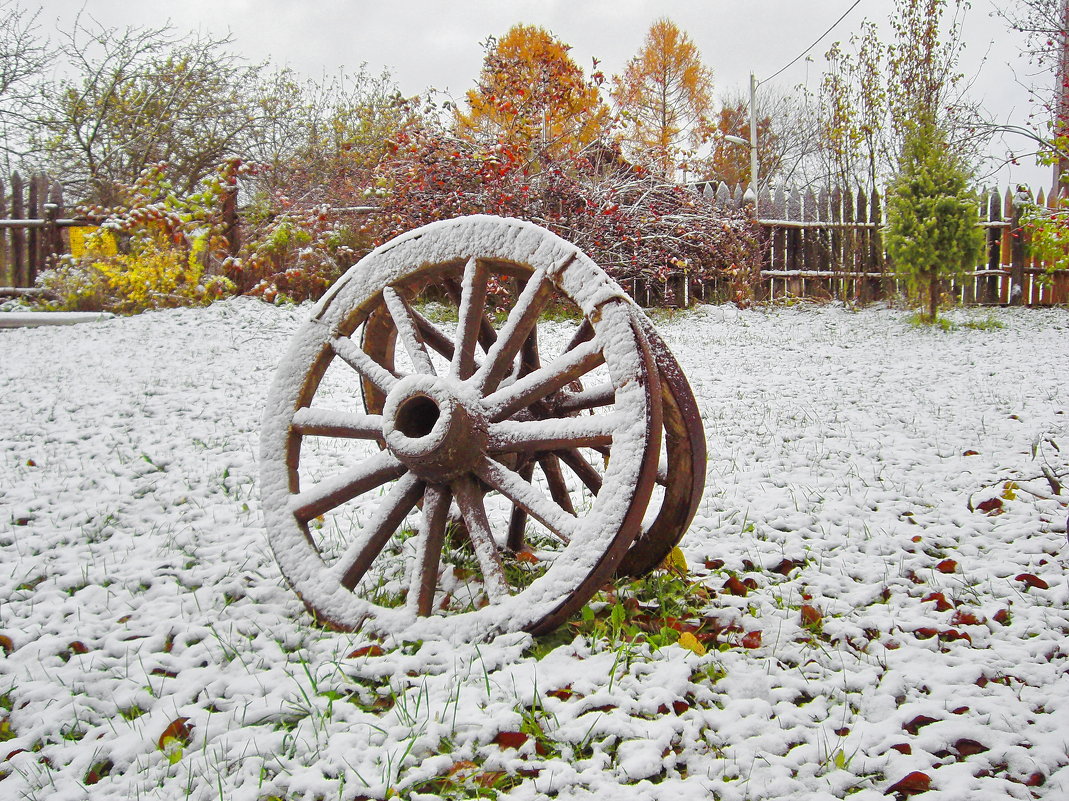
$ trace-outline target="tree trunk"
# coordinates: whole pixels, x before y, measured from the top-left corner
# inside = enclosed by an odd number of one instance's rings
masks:
[[[929,296],[928,300],[929,310],[928,314],[930,323],[934,324],[936,320],[939,302],[940,288],[940,281],[938,275],[934,272],[929,275]]]

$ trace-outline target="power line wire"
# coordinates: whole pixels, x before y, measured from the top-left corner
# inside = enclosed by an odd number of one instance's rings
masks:
[[[757,87],[773,79],[797,62],[818,44],[857,6],[862,0],[855,0],[855,2],[823,33],[808,47],[794,59],[782,68],[772,75],[756,83]]]

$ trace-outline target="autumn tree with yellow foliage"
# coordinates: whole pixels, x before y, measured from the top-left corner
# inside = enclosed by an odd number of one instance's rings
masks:
[[[687,146],[696,147],[703,139],[712,105],[713,74],[703,63],[699,51],[687,35],[667,18],[660,18],[650,27],[641,50],[627,64],[623,75],[615,78],[612,93],[624,125],[623,144],[632,158],[656,171],[661,177],[670,178],[678,166]]]
[[[519,156],[535,161],[541,153],[553,159],[575,154],[600,137],[609,122],[610,111],[602,100],[598,86],[599,72],[590,81],[569,54],[570,47],[541,27],[519,24],[514,26],[500,39],[492,37],[485,43],[486,54],[477,87],[467,92],[468,112],[457,110],[457,133],[465,138],[506,143]]]

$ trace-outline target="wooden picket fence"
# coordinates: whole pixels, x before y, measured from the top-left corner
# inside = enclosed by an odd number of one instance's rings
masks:
[[[61,185],[43,174],[36,174],[25,181],[17,172],[10,177],[7,187],[0,178],[0,295],[23,295],[34,294],[37,275],[48,267],[57,255],[68,252],[69,248],[63,229],[70,226],[85,225],[84,221],[63,218],[63,197]]]
[[[761,275],[753,277],[753,292],[757,300],[804,298],[862,303],[895,297],[906,289],[894,274],[883,247],[884,199],[879,193],[845,189],[792,191],[763,192],[755,204],[758,222],[764,232]],[[1028,256],[1028,235],[1020,216],[1024,200],[1051,209],[1057,205],[1057,194],[1040,190],[1038,197],[989,188],[977,208],[977,225],[985,229],[987,258],[969,275],[945,288],[952,298],[966,305],[1020,304],[1041,306],[1069,304],[1069,270],[1050,274],[1046,266]],[[37,275],[70,249],[65,228],[88,224],[83,220],[64,218],[61,184],[39,174],[25,180],[15,173],[6,186],[0,179],[0,294],[33,294]],[[627,280],[624,287],[644,306],[679,306],[733,298],[727,278],[698,279],[680,272],[665,282]],[[693,188],[725,207],[754,207],[754,194],[724,185],[704,184]],[[230,209],[235,243],[240,237],[235,203]],[[361,213],[373,213],[376,209],[360,207]]]
[[[831,190],[792,192],[781,188],[758,197],[756,212],[765,236],[764,266],[754,291],[758,300],[789,298],[832,299],[863,303],[893,297],[905,291],[904,283],[897,279],[883,247],[884,199],[879,193],[836,189]],[[1056,208],[1059,196],[1053,191],[1015,196],[1011,190],[987,189],[977,206],[977,225],[985,230],[985,260],[968,275],[944,288],[952,298],[966,305],[1020,304],[1037,306],[1069,304],[1069,271],[1049,272],[1046,265],[1028,256],[1028,229],[1022,225],[1021,215],[1027,202],[1050,209]],[[677,277],[668,281],[667,296],[689,302],[727,296],[724,280],[687,280]],[[753,195],[722,184],[695,188],[724,206],[741,207],[753,204]],[[636,295],[655,306],[664,288],[637,286]]]

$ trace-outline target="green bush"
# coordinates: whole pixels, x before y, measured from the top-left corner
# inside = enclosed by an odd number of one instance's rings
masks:
[[[926,300],[928,322],[935,322],[939,305],[941,283],[974,268],[982,254],[983,238],[979,228],[976,197],[969,187],[970,173],[963,161],[951,151],[945,132],[934,121],[921,119],[906,135],[899,163],[899,170],[888,191],[886,246],[898,275],[904,278],[911,294]]]

